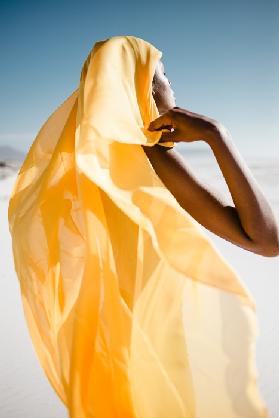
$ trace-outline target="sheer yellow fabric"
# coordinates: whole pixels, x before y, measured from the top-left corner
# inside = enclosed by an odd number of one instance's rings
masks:
[[[160,140],[161,132],[148,132],[147,127],[159,114],[152,96],[152,80],[156,65],[163,53],[147,42],[132,36],[115,36],[95,44],[83,67],[79,88],[53,113],[37,135],[20,170],[9,203],[9,221],[16,270],[19,280],[25,316],[38,358],[51,384],[68,409],[70,418],[251,418],[268,417],[268,412],[259,392],[255,362],[255,344],[258,328],[254,301],[235,272],[204,233],[200,225],[180,206],[155,173],[141,145],[153,146]]]

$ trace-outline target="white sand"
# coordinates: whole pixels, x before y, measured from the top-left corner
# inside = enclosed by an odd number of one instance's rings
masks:
[[[0,234],[1,264],[0,277],[1,281],[0,304],[0,327],[2,335],[0,349],[0,418],[63,418],[68,416],[65,408],[55,393],[44,374],[39,364],[30,339],[24,317],[21,302],[19,285],[13,264],[11,242],[7,219],[7,210],[8,198],[16,176],[12,176],[0,182]]]
[[[0,418],[60,418],[67,417],[67,411],[51,387],[38,362],[29,336],[23,314],[19,287],[13,264],[11,244],[7,221],[7,210],[8,198],[15,179],[14,175],[0,182],[0,210],[1,282],[0,302],[2,335],[0,349]],[[279,289],[279,257],[273,258],[268,258],[256,255],[235,246],[211,233],[206,231],[228,261],[233,266],[250,290],[256,301],[258,309],[258,318],[261,333],[257,345],[257,362],[259,374],[259,384],[261,391],[273,418],[279,418],[279,399],[275,390],[279,387],[279,364],[278,360],[279,346],[279,305],[278,301]]]

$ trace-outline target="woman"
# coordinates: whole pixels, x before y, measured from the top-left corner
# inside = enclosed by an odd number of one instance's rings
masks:
[[[24,312],[36,353],[48,379],[67,408],[71,418],[216,418],[265,418],[269,416],[258,390],[254,354],[257,327],[254,300],[239,278],[201,229],[199,221],[222,235],[265,255],[275,255],[278,250],[275,222],[264,197],[254,204],[257,217],[257,229],[254,224],[254,214],[246,205],[248,197],[253,203],[260,193],[256,187],[242,186],[246,199],[244,205],[242,193],[235,193],[235,179],[245,175],[233,165],[238,161],[226,147],[228,143],[213,121],[176,107],[167,82],[158,66],[162,53],[150,43],[133,36],[116,36],[96,43],[83,66],[79,87],[51,116],[39,132],[21,167],[9,204],[9,222],[16,270],[19,280]],[[233,208],[225,208],[196,182],[172,149],[178,139],[190,140],[201,138],[210,141],[230,184],[247,236],[242,232]],[[221,230],[208,218],[217,217],[224,223]],[[173,133],[155,131],[165,126],[174,128]],[[199,213],[202,205],[206,217]]]

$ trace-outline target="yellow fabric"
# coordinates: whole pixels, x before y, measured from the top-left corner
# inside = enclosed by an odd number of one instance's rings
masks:
[[[150,43],[133,36],[115,36],[95,44],[83,67],[79,87],[51,116],[37,135],[21,168],[9,202],[9,221],[16,270],[19,280],[25,316],[38,358],[51,384],[68,409],[70,418],[251,418],[268,417],[268,412],[259,392],[255,362],[255,345],[258,329],[254,301],[237,275],[193,218],[183,210],[155,173],[141,145],[154,146],[159,140],[162,133],[146,131],[150,122],[160,115],[152,96],[152,80],[156,64],[163,54]]]

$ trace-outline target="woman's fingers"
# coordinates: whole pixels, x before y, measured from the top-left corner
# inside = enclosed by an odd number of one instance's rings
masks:
[[[164,129],[169,129],[173,127],[173,122],[168,112],[166,112],[166,113],[158,117],[158,118],[151,122],[148,128],[148,130],[153,131]]]
[[[175,129],[175,125],[176,125],[172,117],[171,111],[167,111],[167,112],[160,116],[158,118],[151,122],[148,128],[151,131],[159,131],[165,129],[166,129],[170,130],[166,132],[162,132],[159,142],[165,142],[172,141],[177,142],[181,140],[181,138],[178,138],[178,130]]]
[[[179,142],[178,136],[176,131],[175,130],[171,132],[163,132],[159,141],[160,142],[169,142],[167,141]]]

